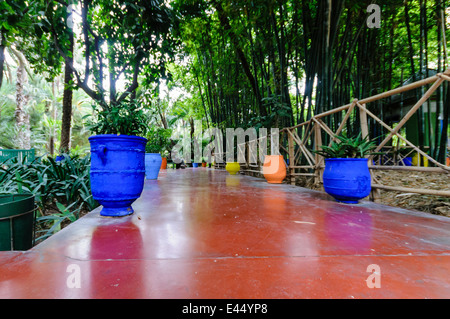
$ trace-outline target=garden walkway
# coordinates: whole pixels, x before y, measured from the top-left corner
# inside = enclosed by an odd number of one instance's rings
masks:
[[[0,252],[0,298],[246,298],[450,298],[450,218],[383,206],[368,202],[357,205],[347,205],[334,202],[328,195],[294,186],[268,184],[262,179],[242,175],[230,176],[226,171],[203,168],[190,169],[161,171],[158,181],[147,181],[142,196],[134,203],[135,214],[118,219],[100,217],[98,208],[28,252]]]

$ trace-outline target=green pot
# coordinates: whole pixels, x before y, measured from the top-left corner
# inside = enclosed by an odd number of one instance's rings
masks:
[[[34,222],[35,218],[34,213],[34,195],[30,194],[16,194],[12,195],[4,195],[0,196],[0,251],[19,250],[27,250],[31,248],[33,244],[34,226]]]

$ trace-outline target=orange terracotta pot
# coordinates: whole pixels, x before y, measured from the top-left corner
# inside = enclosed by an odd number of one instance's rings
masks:
[[[273,183],[280,184],[285,179],[286,175],[286,166],[283,157],[280,155],[266,155],[264,160],[263,169],[263,174],[266,179],[268,183]]]
[[[167,158],[163,157],[162,160],[161,166],[160,169],[167,169]]]

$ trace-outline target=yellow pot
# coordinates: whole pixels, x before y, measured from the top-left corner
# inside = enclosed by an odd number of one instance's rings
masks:
[[[428,167],[428,158],[425,157],[416,152],[414,156],[412,158],[412,165],[415,166],[419,166]]]
[[[235,175],[240,169],[240,166],[238,162],[231,162],[227,163],[225,168],[231,175]]]

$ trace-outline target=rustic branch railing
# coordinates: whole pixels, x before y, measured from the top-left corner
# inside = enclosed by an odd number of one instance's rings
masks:
[[[280,129],[280,150],[289,159],[287,168],[288,172],[287,179],[290,184],[296,184],[296,176],[305,176],[309,178],[314,178],[314,183],[321,185],[324,166],[324,158],[310,150],[312,145],[312,149],[317,150],[321,148],[323,136],[329,140],[329,146],[345,128],[350,118],[355,118],[359,112],[359,119],[362,136],[370,136],[369,123],[369,117],[388,133],[378,145],[375,152],[392,153],[393,147],[386,144],[395,136],[398,140],[403,142],[410,153],[415,153],[427,159],[429,164],[435,167],[406,166],[403,160],[405,156],[399,156],[391,161],[390,165],[383,165],[382,157],[373,155],[369,156],[369,167],[372,177],[372,191],[371,198],[376,199],[379,189],[450,197],[450,190],[435,190],[419,188],[409,188],[382,184],[374,177],[373,170],[386,170],[417,171],[450,174],[450,167],[439,162],[420,148],[401,135],[400,131],[408,121],[432,95],[444,81],[450,81],[450,68],[443,73],[379,94],[361,100],[355,99],[349,104],[315,115],[309,120],[292,127]],[[367,104],[421,87],[426,85],[431,85],[424,95],[420,98],[394,128],[384,122],[366,107]],[[261,173],[262,163],[260,159],[254,165],[254,157],[251,161],[247,153],[245,164],[241,164],[241,171],[245,173]],[[338,113],[342,113],[342,119],[335,132],[323,120],[329,116],[334,116]],[[238,145],[238,152],[248,152],[249,144],[257,140]]]

